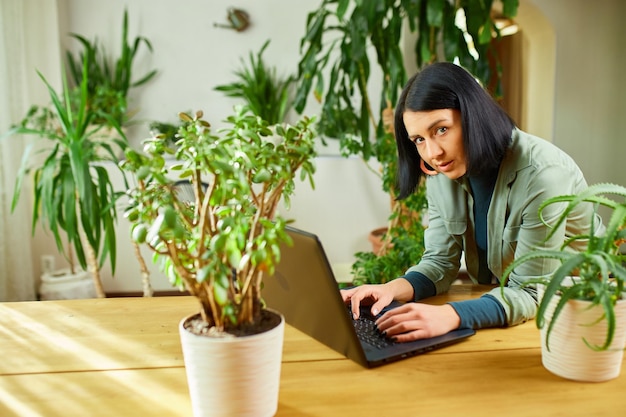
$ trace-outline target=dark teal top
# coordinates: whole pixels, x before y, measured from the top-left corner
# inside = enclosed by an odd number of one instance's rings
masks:
[[[488,249],[487,244],[488,225],[487,216],[497,176],[497,169],[493,172],[479,177],[468,177],[474,202],[473,207],[475,230],[475,239],[477,247],[479,270],[477,279],[480,284],[491,284],[494,277],[493,273],[489,270],[487,260]],[[503,326],[507,323],[505,311],[495,298],[487,294],[477,299],[448,303],[455,309],[461,320],[459,328],[470,328],[474,329]],[[432,280],[417,271],[407,273],[404,277],[412,284],[414,291],[414,299],[416,300],[436,295],[436,287]]]

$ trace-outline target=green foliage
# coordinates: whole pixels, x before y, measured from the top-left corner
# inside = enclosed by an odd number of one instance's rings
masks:
[[[70,99],[75,91],[68,86],[67,77],[63,76],[63,90],[61,95],[57,94],[45,78],[39,74],[47,88],[52,102],[52,109],[38,110],[44,113],[45,123],[28,124],[33,120],[28,117],[8,134],[32,134],[48,141],[40,151],[45,156],[33,158],[34,143],[30,144],[24,153],[13,193],[12,210],[14,210],[20,197],[23,181],[32,173],[34,192],[34,201],[32,219],[33,234],[39,222],[53,233],[58,250],[64,254],[73,270],[73,253],[84,270],[89,263],[89,256],[85,249],[85,244],[89,245],[99,257],[97,268],[101,267],[108,257],[114,272],[116,260],[116,243],[115,226],[117,214],[114,204],[121,194],[115,191],[107,170],[100,162],[105,161],[118,162],[110,142],[99,139],[99,127],[94,127],[91,123],[96,114],[88,105],[88,76],[86,64],[83,68],[83,79],[77,91],[78,101]],[[114,120],[110,118],[109,122],[120,136],[112,142],[122,148],[127,146],[126,138]]]
[[[253,114],[258,116],[272,124],[280,123],[284,121],[287,112],[292,105],[289,93],[289,88],[293,81],[291,77],[279,77],[276,73],[276,68],[267,65],[261,56],[271,41],[267,40],[256,55],[250,53],[248,63],[241,60],[242,68],[234,72],[239,81],[215,87],[215,90],[224,92],[226,96],[243,99]]]
[[[176,136],[180,127],[180,124],[173,124],[165,122],[154,121],[149,124],[150,131],[152,136],[160,135],[166,142],[170,146],[174,145],[177,140]]]
[[[305,34],[300,43],[301,54],[294,107],[297,112],[303,111],[311,94],[322,105],[318,131],[325,136],[339,139],[342,155],[359,155],[376,174],[380,175],[383,190],[389,193],[393,205],[389,233],[397,242],[387,255],[378,259],[366,254],[357,254],[357,262],[354,266],[357,281],[361,281],[366,268],[385,272],[368,273],[367,282],[380,282],[398,276],[399,268],[404,268],[409,260],[418,261],[423,248],[423,229],[411,226],[411,222],[420,222],[419,215],[425,208],[425,186],[418,187],[415,198],[401,202],[395,200],[397,157],[393,128],[393,110],[401,90],[407,82],[405,48],[400,39],[414,38],[414,60],[418,68],[441,59],[452,61],[456,59],[486,84],[492,76],[499,80],[499,73],[491,74],[489,60],[497,57],[491,47],[492,32],[499,33],[491,17],[492,0],[467,0],[451,2],[444,0],[389,0],[371,1],[349,0],[323,0],[318,8],[308,14]],[[468,33],[473,37],[473,46],[478,54],[478,59],[474,58],[462,31],[454,24],[458,11],[465,13]],[[374,109],[370,82],[373,66],[378,66],[381,72],[379,97],[380,107]],[[519,0],[502,0],[504,16],[511,17],[516,14]],[[414,213],[415,217],[406,221],[400,220],[404,213]],[[402,28],[406,23],[411,34],[407,37]],[[369,165],[371,159],[378,162],[381,168]],[[400,244],[412,245],[413,249],[399,248]],[[391,262],[399,262],[397,268],[391,268]],[[410,252],[412,256],[399,256]]]
[[[126,160],[121,163],[122,168],[135,176],[137,185],[128,191],[130,202],[125,214],[132,225],[132,233],[137,243],[144,243],[155,252],[155,260],[162,260],[162,267],[174,285],[186,289],[201,302],[203,320],[220,330],[229,330],[257,320],[262,305],[260,291],[264,274],[272,274],[280,258],[280,244],[290,240],[284,229],[287,221],[275,213],[277,205],[282,198],[288,202],[295,189],[295,178],[299,174],[301,180],[308,180],[313,187],[315,133],[312,129],[313,120],[305,117],[293,126],[280,124],[273,126],[241,105],[227,120],[230,126],[214,133],[200,111],[194,115],[180,113],[182,124],[177,135],[176,149],[170,146],[161,134],[144,141],[145,155],[131,149],[127,149]],[[187,180],[193,191],[193,199],[183,199],[180,192],[180,179]],[[168,168],[163,157],[167,154],[175,154],[177,164]]]
[[[618,185],[602,183],[590,186],[579,194],[553,197],[543,202],[539,209],[539,214],[544,224],[553,229],[546,239],[550,238],[562,223],[566,221],[568,214],[579,204],[592,204],[609,208],[612,214],[603,233],[597,236],[592,229],[589,234],[574,236],[568,239],[559,250],[534,250],[517,259],[507,267],[503,274],[502,286],[506,285],[506,278],[521,264],[539,258],[559,260],[560,265],[551,275],[530,281],[527,285],[540,284],[546,287],[538,309],[536,323],[538,328],[542,328],[546,321],[546,312],[551,299],[555,297],[560,297],[547,330],[547,339],[553,329],[559,315],[569,300],[577,299],[590,301],[592,305],[600,305],[603,309],[608,328],[605,343],[601,346],[589,346],[597,350],[606,350],[613,340],[616,323],[614,306],[617,301],[624,298],[624,284],[626,280],[625,255],[620,252],[620,245],[626,242],[626,188]],[[542,216],[543,211],[548,205],[567,203],[563,212],[553,224],[549,224]],[[569,245],[577,241],[587,241],[587,249],[583,252],[578,252],[567,249]],[[622,198],[619,202],[606,196],[614,195]],[[574,276],[573,283],[566,282],[569,276]]]
[[[363,138],[359,152],[366,160],[376,155],[370,144],[370,124],[376,125],[376,138],[385,130],[381,119],[375,120],[375,115],[397,102],[399,93],[406,82],[405,59],[401,42],[403,24],[407,21],[411,34],[415,35],[414,58],[418,68],[441,59],[452,61],[456,59],[486,85],[492,76],[499,80],[499,73],[492,74],[488,59],[497,58],[491,44],[492,32],[499,33],[491,17],[492,0],[468,0],[453,2],[442,0],[384,0],[373,2],[350,0],[323,0],[318,9],[308,14],[305,36],[301,40],[302,57],[299,63],[298,87],[294,106],[297,112],[304,110],[310,92],[323,104],[319,132],[330,137],[341,138],[352,136]],[[372,51],[382,72],[379,110],[372,108],[369,87]],[[478,60],[474,57],[462,30],[455,25],[455,19],[459,10],[465,13],[468,34],[474,39],[472,45],[478,54]],[[517,13],[518,0],[502,0],[505,17],[512,17]],[[443,57],[438,56],[441,47]]]
[[[383,283],[403,275],[408,268],[419,263],[424,251],[424,228],[419,215],[426,210],[427,204],[425,192],[416,192],[407,198],[407,205],[416,211],[402,210],[403,206],[397,205],[390,217],[390,228],[383,238],[384,245],[381,253],[376,254],[372,252],[357,252],[355,256],[356,260],[352,267],[353,280],[351,285],[372,284]]]
[[[128,93],[131,88],[140,86],[146,83],[156,75],[156,70],[150,71],[138,80],[133,81],[133,64],[142,43],[152,52],[152,45],[147,38],[139,36],[135,38],[131,44],[128,37],[128,14],[126,10],[123,17],[120,56],[113,62],[96,40],[91,41],[80,35],[74,33],[70,35],[83,45],[83,50],[75,57],[71,52],[67,51],[67,59],[71,75],[75,85],[80,85],[83,78],[82,68],[87,64],[87,103],[89,107],[95,114],[94,123],[108,123],[106,115],[112,117],[119,125],[123,125],[128,117],[127,101]],[[81,98],[74,96],[75,100]]]
[[[391,245],[387,247],[385,253],[379,254],[372,252],[356,252],[356,260],[352,267],[353,278],[352,285],[373,284],[384,283],[403,275],[409,267],[419,263],[424,251],[423,239],[415,239],[415,236],[423,236],[424,228],[420,222],[412,222],[411,227],[417,230],[408,230],[404,228],[395,228],[391,230]]]

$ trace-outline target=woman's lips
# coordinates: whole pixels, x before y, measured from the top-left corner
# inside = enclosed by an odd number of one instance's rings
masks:
[[[437,170],[442,171],[440,172],[445,172],[451,169],[452,165],[452,161],[448,161],[450,162],[447,162],[440,164],[437,165]]]

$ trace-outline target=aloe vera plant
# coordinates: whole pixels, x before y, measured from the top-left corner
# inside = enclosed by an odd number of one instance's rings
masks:
[[[624,286],[626,279],[626,256],[619,248],[626,240],[626,188],[615,184],[601,183],[590,186],[578,194],[558,196],[545,200],[538,210],[543,223],[552,228],[546,240],[550,238],[566,219],[568,214],[579,204],[594,204],[596,208],[603,206],[611,210],[611,214],[605,229],[600,234],[594,225],[588,234],[574,236],[567,239],[559,250],[533,250],[520,257],[508,266],[503,275],[502,286],[506,285],[506,279],[517,266],[535,259],[555,259],[561,263],[551,275],[529,281],[527,285],[538,284],[543,285],[545,289],[537,311],[536,324],[538,328],[543,328],[546,323],[547,309],[552,298],[559,297],[547,330],[547,344],[549,348],[549,336],[557,322],[557,318],[569,300],[585,300],[602,307],[607,325],[606,339],[602,345],[592,345],[585,341],[594,350],[607,350],[613,340],[616,326],[615,303],[625,297]],[[547,222],[542,215],[543,210],[551,204],[565,204],[564,210],[554,223]],[[585,251],[573,251],[567,249],[571,244],[580,241],[587,243]],[[575,276],[572,282],[568,282],[570,276]]]

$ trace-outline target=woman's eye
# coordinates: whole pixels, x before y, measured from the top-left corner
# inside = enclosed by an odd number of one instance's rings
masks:
[[[438,135],[442,135],[443,134],[447,131],[447,127],[441,127],[437,128],[436,132]]]
[[[416,145],[420,144],[420,143],[424,142],[424,138],[420,137],[414,137],[413,139],[412,137],[412,142]]]

